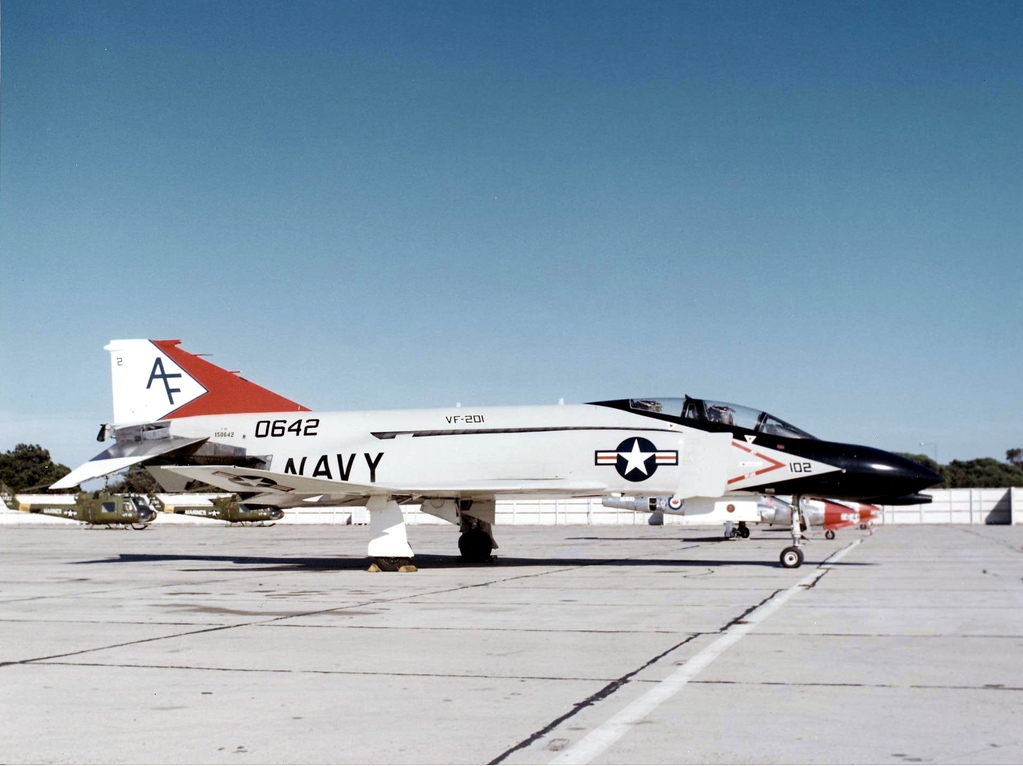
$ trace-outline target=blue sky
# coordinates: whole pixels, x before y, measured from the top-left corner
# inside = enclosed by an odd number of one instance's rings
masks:
[[[94,432],[112,416],[106,343],[113,338],[181,338],[185,347],[316,410],[523,404],[688,394],[764,408],[822,438],[959,459],[996,456],[1023,444],[1023,40],[1023,6],[1018,3],[488,2],[33,2],[4,0],[0,61],[0,449],[39,442],[71,467],[99,452]]]

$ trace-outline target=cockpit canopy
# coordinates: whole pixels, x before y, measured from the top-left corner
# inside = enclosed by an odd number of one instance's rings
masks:
[[[628,400],[629,409],[640,412],[649,412],[701,423],[712,423],[728,426],[734,426],[758,433],[789,438],[816,438],[808,433],[766,412],[734,404],[705,400],[694,399],[688,396],[684,398],[649,398]]]

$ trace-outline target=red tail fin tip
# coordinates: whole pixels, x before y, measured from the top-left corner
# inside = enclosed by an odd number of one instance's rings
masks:
[[[308,408],[253,383],[232,372],[208,362],[199,355],[187,352],[179,348],[180,340],[151,341],[157,348],[206,389],[205,393],[167,414],[165,418],[176,418],[193,416],[257,412],[281,412],[308,411]]]

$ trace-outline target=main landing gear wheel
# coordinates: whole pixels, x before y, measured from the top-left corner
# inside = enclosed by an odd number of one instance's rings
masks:
[[[414,572],[418,570],[411,563],[411,559],[406,557],[376,557],[370,567],[368,571],[379,572],[377,571],[392,572]]]
[[[742,539],[746,539],[750,537],[751,532],[744,522],[740,522],[737,529],[738,534]]]
[[[825,535],[826,539],[831,540],[835,538],[835,534],[834,530],[826,530]]]
[[[780,556],[780,562],[784,568],[797,568],[802,565],[804,558],[803,553],[799,547],[795,546],[791,546],[784,549]]]
[[[489,534],[479,529],[470,529],[461,534],[458,543],[462,561],[468,563],[482,563],[490,561],[493,548],[493,544]]]

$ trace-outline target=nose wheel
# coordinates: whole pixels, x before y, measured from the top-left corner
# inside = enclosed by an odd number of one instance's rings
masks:
[[[801,549],[794,545],[784,549],[780,556],[780,562],[784,568],[792,569],[800,567],[804,560],[804,555]]]

